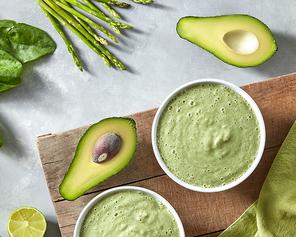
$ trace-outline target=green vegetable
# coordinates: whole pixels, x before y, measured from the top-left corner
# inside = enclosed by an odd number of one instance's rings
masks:
[[[60,9],[58,7],[58,6],[53,3],[50,5],[56,9],[54,10],[46,4],[40,0],[39,4],[41,8],[45,11],[46,11],[54,17],[64,25],[83,41],[86,45],[90,48],[102,58],[104,62],[107,66],[110,66],[110,63],[104,54],[103,54],[88,40],[91,40],[93,44],[95,41],[98,46],[99,42],[94,39],[83,27],[76,22],[75,21],[76,24],[73,23],[69,17],[70,16],[66,16],[67,14]],[[56,13],[55,10],[59,10],[60,12],[58,12],[67,18],[69,22]],[[87,37],[86,39],[84,36],[85,34]],[[78,31],[77,27],[78,28],[80,29]]]
[[[21,82],[20,76],[21,76],[23,70],[23,66],[22,63],[8,53],[3,50],[0,50],[0,92],[16,86],[20,84]]]
[[[3,144],[3,140],[1,134],[0,135],[0,146],[1,148]],[[0,235],[0,237],[1,237],[1,236]]]
[[[27,62],[35,60],[43,56],[54,52],[56,48],[55,42],[51,39],[47,33],[40,29],[27,24],[22,23],[18,23],[14,21],[10,20],[0,20],[0,92],[17,86],[21,84],[21,75],[23,71],[23,64]],[[0,147],[4,144],[0,133]]]
[[[43,56],[51,53],[55,51],[56,47],[54,42],[47,33],[40,29],[23,23],[18,23],[14,21],[10,20],[0,20],[0,92],[16,86],[21,83],[20,75],[21,76],[24,63],[35,60]]]
[[[55,43],[52,40],[47,33],[42,30],[32,26],[22,23],[16,23],[15,21],[7,20],[0,20],[0,48],[13,56],[17,59],[22,63],[24,63],[35,60],[43,56],[51,53],[55,51],[56,47]]]
[[[111,15],[118,19],[121,19],[120,15],[112,8],[107,4],[102,2],[100,4],[108,11],[109,11]]]
[[[86,17],[82,14],[77,11],[76,12],[73,8],[72,9],[70,4],[66,5],[62,3],[56,2],[60,7],[67,11],[71,14],[72,14],[74,18],[77,17],[82,20],[84,21],[95,28],[101,31],[102,32],[113,41],[117,43],[118,43],[117,39],[110,33],[102,27],[96,23]],[[63,19],[60,19],[56,18],[62,23],[63,23]],[[85,34],[86,38],[88,37],[87,34]],[[67,25],[66,26],[69,28]],[[80,28],[79,26],[78,29]],[[73,24],[75,24],[74,22]]]
[[[23,23],[18,23],[14,21],[10,20],[0,20],[0,92],[14,87],[22,83],[20,77],[22,73],[24,63],[35,60],[43,56],[51,53],[55,51],[56,46],[52,39],[48,35],[47,33],[40,29]]]
[[[71,54],[75,63],[78,68],[82,71],[82,66],[80,61],[72,45],[64,34],[60,27],[60,26],[55,20],[53,16],[49,14],[46,10],[43,9],[44,12],[49,19],[64,41],[70,54]]]
[[[101,2],[112,5],[119,7],[124,7],[122,8],[128,7],[131,5],[124,2],[119,2],[115,0],[96,0],[94,1]]]
[[[109,27],[117,34],[121,35],[119,28],[124,29],[129,29],[134,28],[117,20],[114,20],[107,16],[93,3],[89,0],[36,0],[39,5],[50,20],[64,41],[76,64],[82,72],[81,65],[72,45],[63,32],[59,24],[63,25],[71,31],[99,56],[101,57],[106,65],[110,67],[110,61],[117,67],[125,71],[125,66],[112,55],[111,55],[109,51],[105,49],[104,45],[108,45],[107,40],[96,34],[92,27],[104,33],[108,38],[117,43],[118,41],[110,32],[97,23],[87,17],[86,15],[90,14],[102,21],[108,23]],[[118,13],[108,5],[119,7],[129,7],[130,4],[113,0],[93,0],[101,4],[100,5],[114,18],[121,19]],[[152,3],[152,0],[132,0],[132,1],[145,4]]]
[[[74,14],[74,18],[80,23],[83,28],[85,28],[85,30],[87,30],[90,35],[91,35],[98,41],[102,44],[104,45],[108,45],[108,42],[103,38],[97,35],[89,25],[81,19],[75,15]],[[61,0],[62,3],[69,7],[70,7],[72,6],[65,1],[66,0]]]
[[[106,22],[124,29],[130,29],[134,28],[128,25],[115,20],[113,20],[108,17],[107,17],[98,10],[94,5],[90,5],[89,2],[89,1],[84,0],[84,2],[87,2],[88,7],[80,3],[76,0],[65,0],[69,3],[70,3],[75,6],[80,8],[86,12],[91,14]],[[58,3],[60,1],[54,0],[54,2]]]
[[[153,3],[153,0],[130,0],[136,2],[137,3],[148,4]]]

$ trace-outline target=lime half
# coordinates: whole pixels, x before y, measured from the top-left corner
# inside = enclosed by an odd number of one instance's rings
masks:
[[[11,213],[7,225],[8,232],[11,237],[43,237],[45,234],[47,227],[47,225],[46,220],[44,216],[40,211],[35,208],[31,207],[21,207]]]

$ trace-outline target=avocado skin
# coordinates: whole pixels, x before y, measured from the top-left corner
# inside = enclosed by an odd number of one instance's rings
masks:
[[[179,19],[176,26],[176,30],[179,36],[180,37],[192,43],[209,52],[222,61],[227,64],[241,68],[253,67],[261,65],[263,63],[272,57],[278,50],[278,46],[276,42],[273,34],[267,25],[263,22],[257,18],[246,14],[229,14],[231,15],[226,15],[210,16],[206,17],[192,16],[186,16]],[[183,20],[195,18],[196,19],[203,19],[207,18],[210,19],[219,18],[223,18],[226,17],[232,18],[241,17],[245,17],[250,18],[256,21],[262,25],[268,33],[269,34],[271,39],[273,39],[274,48],[266,58],[266,59],[258,63],[254,63],[249,65],[241,65],[238,63],[229,62],[228,60],[222,57],[217,55],[215,51],[208,48],[204,47],[197,43],[192,39],[187,39],[189,38],[183,37],[181,33],[180,35],[179,29],[180,25]]]
[[[137,144],[137,133],[136,122],[132,118],[122,117],[109,117],[111,118],[106,118],[90,126],[83,135],[78,143],[74,157],[70,165],[68,170],[63,179],[59,187],[59,191],[61,196],[67,200],[72,201],[76,199],[82,195],[87,191],[98,184],[102,182],[111,176],[116,174],[128,165],[130,161],[133,157],[136,150]],[[107,125],[113,122],[123,124],[130,130],[130,136],[132,141],[126,141],[125,144],[130,147],[126,156],[120,156],[124,161],[120,161],[122,164],[115,166],[107,166],[108,172],[99,164],[96,164],[94,169],[90,172],[83,169],[81,164],[85,163],[85,159],[92,159],[91,155],[88,157],[83,156],[85,148],[84,148],[88,142],[88,138],[99,126],[103,127],[107,122]],[[89,184],[85,185],[82,182],[80,185],[76,185],[76,181],[80,181],[81,179],[85,179],[84,177],[90,175],[88,174],[94,171],[97,177],[94,178],[94,181]],[[108,164],[117,163],[115,157],[120,155],[118,153],[113,159],[112,163],[110,161],[104,162]],[[104,172],[103,176],[97,171],[95,169],[99,169]],[[88,149],[87,147],[88,152],[91,152],[93,147],[91,144]],[[90,142],[94,143],[100,136],[97,137]],[[120,137],[124,140],[126,140],[126,137]],[[95,164],[92,160],[91,163]],[[85,167],[89,168],[88,166]]]

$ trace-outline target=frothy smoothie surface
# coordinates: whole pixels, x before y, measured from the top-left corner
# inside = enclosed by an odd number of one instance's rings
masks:
[[[170,101],[160,117],[157,130],[157,144],[161,157],[168,168],[176,177],[189,184],[199,187],[211,188],[225,185],[236,180],[244,174],[252,164],[257,155],[260,143],[260,130],[258,121],[254,112],[251,106],[243,97],[233,90],[223,85],[222,84],[199,84],[184,90],[178,94]]]
[[[121,237],[128,237],[137,236],[150,237],[163,236],[180,237],[179,229],[176,221],[174,217],[164,204],[160,202],[155,198],[143,192],[133,190],[129,191],[122,191],[112,194],[97,202],[88,213],[83,223],[82,228],[80,233],[80,237],[108,237],[112,236]]]

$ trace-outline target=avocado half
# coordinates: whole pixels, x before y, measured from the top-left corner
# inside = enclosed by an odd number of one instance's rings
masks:
[[[206,17],[198,17],[190,16],[181,18],[177,24],[177,32],[181,38],[183,38],[193,43],[210,52],[223,61],[231,65],[239,67],[253,67],[261,64],[273,56],[278,48],[273,35],[269,28],[261,21],[254,17],[247,15],[238,14],[236,15],[226,15]]]
[[[131,118],[115,117],[104,119],[95,124],[91,125],[83,135],[80,140],[76,149],[75,155],[69,168],[59,188],[60,195],[68,200],[75,200],[91,188],[123,169],[131,160],[136,150],[137,142],[136,122]],[[93,148],[97,140],[105,134],[109,133],[116,133],[121,139],[121,147],[118,153],[111,159],[102,163],[95,163],[92,159],[92,154]]]

